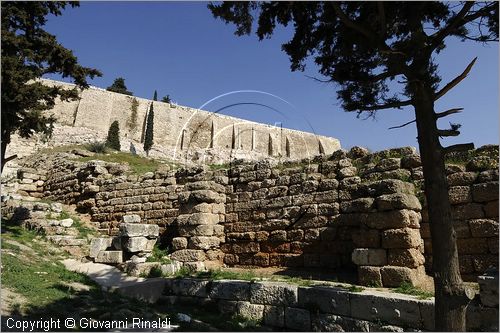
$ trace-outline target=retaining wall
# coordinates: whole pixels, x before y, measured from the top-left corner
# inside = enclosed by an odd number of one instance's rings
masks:
[[[295,163],[281,164],[268,160],[255,163],[230,165],[227,170],[210,170],[205,167],[171,170],[166,166],[161,170],[138,176],[127,174],[126,168],[117,164],[94,161],[83,163],[68,160],[74,155],[60,154],[47,165],[44,158],[38,159],[25,174],[35,174],[41,170],[51,170],[41,175],[43,194],[46,198],[76,204],[80,211],[87,212],[102,231],[112,234],[118,230],[119,221],[124,214],[137,214],[147,223],[159,224],[163,233],[163,242],[175,251],[172,255],[178,260],[195,264],[199,262],[224,263],[230,266],[275,266],[301,268],[357,268],[359,282],[368,285],[398,286],[404,280],[419,285],[431,273],[432,247],[422,191],[422,170],[419,157],[412,148],[393,149],[371,154],[359,147],[348,152],[340,151]],[[486,147],[470,153],[470,162],[446,166],[458,240],[459,258],[464,279],[473,281],[490,266],[498,266],[498,174],[497,147]]]

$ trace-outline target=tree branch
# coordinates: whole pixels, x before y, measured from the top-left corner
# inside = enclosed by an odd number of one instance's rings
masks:
[[[463,108],[452,108],[454,109],[449,109],[449,110],[438,113],[436,113],[436,119],[442,118],[451,114],[459,113],[463,111]]]
[[[458,27],[461,21],[472,7],[475,3],[472,1],[467,1],[459,12],[449,22],[447,26],[430,36],[431,40],[430,46],[432,50],[443,41],[445,37],[449,35],[452,31]]]
[[[336,13],[341,21],[348,27],[362,34],[366,37],[370,39],[374,39],[377,40],[376,35],[375,35],[370,31],[357,24],[348,17],[342,10],[338,2],[333,2],[331,3]]]
[[[458,144],[443,148],[444,150],[444,154],[447,154],[453,152],[466,151],[474,149],[474,144],[472,143],[466,143],[464,144]]]
[[[443,96],[450,90],[463,80],[468,74],[477,60],[476,56],[469,64],[463,72],[458,76],[446,85],[439,91],[436,94],[434,98],[435,101],[439,99],[439,98]]]
[[[456,130],[449,129],[447,130],[439,130],[438,128],[438,135],[441,137],[458,136],[460,133],[460,131]]]
[[[395,129],[404,127],[412,123],[416,122],[416,119],[413,120],[408,122],[404,124],[397,126],[387,128],[389,129]]]
[[[382,38],[385,38],[386,34],[386,20],[385,15],[384,4],[382,1],[378,1],[377,4],[378,10],[380,17],[380,22]]]
[[[412,100],[406,100],[404,101],[400,101],[392,102],[380,105],[374,105],[368,106],[362,109],[362,111],[373,111],[385,109],[394,108],[399,108],[403,106],[407,106],[412,104]]]

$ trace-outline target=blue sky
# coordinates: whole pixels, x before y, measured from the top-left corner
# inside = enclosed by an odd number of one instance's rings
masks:
[[[167,94],[179,104],[198,108],[219,95],[234,91],[255,90],[267,93],[236,93],[222,97],[206,105],[204,109],[214,111],[235,103],[249,103],[266,104],[279,112],[256,105],[247,105],[225,108],[222,113],[269,124],[281,122],[283,126],[338,138],[344,148],[360,145],[375,150],[404,146],[417,146],[415,125],[392,131],[387,129],[414,119],[412,109],[379,111],[375,120],[358,120],[355,114],[344,112],[337,101],[335,85],[318,83],[305,75],[317,76],[317,70],[311,63],[305,72],[291,72],[288,57],[281,49],[281,44],[291,37],[292,29],[279,28],[272,38],[259,42],[255,35],[240,37],[233,35],[234,27],[213,18],[205,2],[81,2],[80,7],[64,11],[62,16],[49,19],[46,29],[57,37],[61,43],[72,50],[83,65],[96,68],[103,72],[103,77],[89,81],[93,85],[105,88],[117,77],[124,77],[128,88],[135,96],[151,98],[156,88],[159,98]],[[445,139],[444,145],[474,141],[477,147],[489,143],[498,143],[499,105],[499,72],[498,43],[486,44],[449,40],[447,49],[436,57],[444,84],[463,71],[467,64],[477,55],[478,60],[468,78],[436,103],[436,112],[456,107],[464,107],[464,113],[445,118],[441,127],[446,128],[449,121],[463,124],[460,137]]]

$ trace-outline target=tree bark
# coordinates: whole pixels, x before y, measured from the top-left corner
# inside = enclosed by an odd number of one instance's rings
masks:
[[[10,141],[10,135],[5,134],[7,133],[2,133],[1,144],[1,151],[0,170],[0,174],[3,172],[4,166],[6,162],[5,159],[5,155],[7,147]]]
[[[434,91],[422,81],[416,80],[409,86],[413,94],[419,145],[425,182],[425,188],[433,249],[433,268],[435,292],[435,322],[437,331],[465,331],[466,327],[465,320],[466,309],[472,296],[466,289],[460,275],[455,233],[452,222],[447,180],[445,171],[444,156],[444,150],[440,143],[434,109]]]

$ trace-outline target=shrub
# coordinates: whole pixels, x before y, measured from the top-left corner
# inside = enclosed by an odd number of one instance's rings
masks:
[[[125,84],[125,79],[120,77],[116,79],[115,79],[112,85],[106,88],[106,90],[113,92],[119,93],[127,95],[133,95],[133,93],[127,90],[127,88]]]
[[[95,141],[90,143],[87,146],[87,150],[89,150],[91,152],[103,154],[107,152],[106,145],[106,143]]]
[[[139,103],[137,99],[135,98],[133,98],[131,104],[131,115],[127,123],[128,128],[131,130],[135,130],[137,126],[137,114]]]
[[[119,129],[119,125],[118,121],[114,121],[111,125],[109,129],[108,134],[106,141],[106,146],[107,146],[115,150],[121,151],[120,150],[120,146]]]

